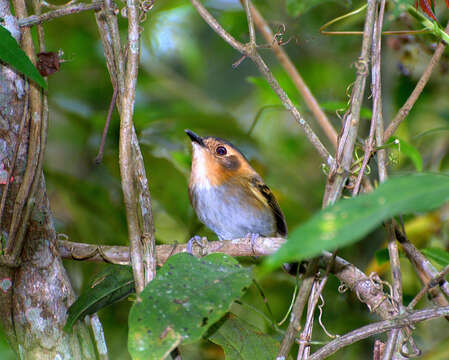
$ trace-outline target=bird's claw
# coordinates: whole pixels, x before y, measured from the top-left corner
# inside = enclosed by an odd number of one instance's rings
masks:
[[[256,243],[256,241],[260,236],[260,234],[254,233],[249,233],[245,236],[250,239],[251,249],[254,255],[255,255],[255,252],[254,247]]]
[[[193,245],[195,244],[200,247],[200,255],[202,256],[206,255],[207,251],[207,240],[197,235],[194,235],[187,243],[186,252],[192,255],[193,255]]]

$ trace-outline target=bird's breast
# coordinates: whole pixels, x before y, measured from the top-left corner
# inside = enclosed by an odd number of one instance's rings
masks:
[[[197,185],[190,185],[189,192],[192,204],[200,220],[208,227],[218,235],[220,239],[231,239],[244,237],[251,233],[255,233],[264,236],[272,236],[276,234],[275,220],[271,208],[263,203],[244,187],[234,184],[223,184],[219,186],[214,186],[207,181],[206,177],[203,181]]]

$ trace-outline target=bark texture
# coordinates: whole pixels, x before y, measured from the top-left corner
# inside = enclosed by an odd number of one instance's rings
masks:
[[[76,298],[56,247],[56,234],[45,189],[45,180],[41,172],[38,179],[39,182],[35,196],[34,205],[25,235],[24,247],[20,257],[20,266],[15,268],[0,265],[0,320],[9,342],[18,356],[23,359],[92,359],[96,357],[89,330],[84,323],[79,323],[71,335],[62,331],[65,324],[67,308]],[[30,88],[37,85],[26,82],[22,76],[5,64],[0,63],[0,179],[6,179],[12,166],[16,146],[20,141],[12,181],[9,186],[0,226],[2,236],[7,244],[14,205],[19,188],[23,180],[28,158],[29,126],[30,120],[34,121],[35,114],[29,114],[28,100]],[[8,0],[0,0],[0,17],[4,20],[0,24],[8,29],[16,39],[20,41],[20,33],[16,18],[11,13]],[[20,133],[20,125],[25,115],[25,125]],[[2,197],[6,187],[2,183],[0,190]]]

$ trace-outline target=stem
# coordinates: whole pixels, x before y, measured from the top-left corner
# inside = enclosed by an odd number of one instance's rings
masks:
[[[80,3],[74,4],[60,9],[49,11],[43,14],[38,14],[23,18],[18,21],[19,27],[30,27],[34,25],[42,24],[43,22],[47,22],[52,20],[56,18],[91,10],[97,10],[101,9],[103,5],[103,1],[96,1],[88,4]]]
[[[191,0],[193,5],[209,26],[231,46],[245,56],[249,57],[256,65],[258,69],[278,96],[286,109],[288,110],[303,130],[310,143],[315,147],[319,154],[329,167],[333,163],[333,159],[325,147],[309,125],[299,112],[285,92],[280,86],[263,60],[258,53],[254,44],[244,45],[236,40],[228,33],[226,31],[198,0]],[[249,10],[247,6],[245,10]],[[251,15],[249,15],[249,19],[251,19]]]
[[[270,44],[273,51],[278,60],[290,77],[307,106],[315,117],[318,123],[335,149],[337,146],[337,133],[324,112],[321,108],[318,102],[310,90],[293,63],[284,50],[276,41],[273,41],[274,35],[270,29],[269,25],[254,5],[250,3],[250,9],[255,25],[266,41]]]
[[[382,321],[365,326],[344,335],[332,341],[315,352],[308,360],[321,360],[333,354],[342,348],[373,335],[378,334],[393,329],[401,328],[412,325],[419,322],[449,315],[449,307],[442,307],[438,308],[428,309],[413,312],[410,314],[400,316],[394,319]]]
[[[369,58],[372,39],[373,27],[377,4],[375,0],[369,0],[368,3],[362,45],[361,55],[356,64],[357,74],[351,97],[351,104],[350,109],[345,118],[346,120],[340,138],[337,151],[336,160],[332,166],[328,179],[324,199],[324,203],[329,204],[334,203],[340,196],[349,174],[352,161],[355,143],[358,131],[360,116],[360,110],[362,105],[366,79],[369,71]]]
[[[133,115],[138,69],[140,47],[139,40],[139,31],[138,12],[137,5],[135,0],[127,0],[128,34],[128,52],[123,95],[121,105],[120,139],[119,144],[119,160],[123,194],[127,219],[129,238],[131,259],[134,277],[136,285],[136,292],[138,296],[145,286],[145,278],[142,252],[141,237],[137,212],[137,204],[133,173],[134,175],[131,142],[133,131],[133,123],[132,119]]]

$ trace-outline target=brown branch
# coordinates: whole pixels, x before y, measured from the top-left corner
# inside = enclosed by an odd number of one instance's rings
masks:
[[[143,158],[134,128],[133,129],[133,135],[131,140],[131,144],[133,151],[135,178],[138,195],[138,201],[140,213],[141,225],[141,239],[143,254],[143,258],[145,277],[145,285],[155,278],[156,272],[156,262],[155,233],[152,208],[151,200],[144,162]]]
[[[31,211],[34,206],[34,195],[40,180],[43,157],[43,153],[41,153],[42,117],[42,105],[41,88],[33,82],[29,82],[30,87],[29,110],[31,116],[29,130],[28,159],[24,176],[15,200],[13,213],[8,236],[9,236],[5,255],[2,260],[3,263],[10,266],[16,265],[23,248],[25,235]],[[23,28],[21,45],[28,57],[35,63],[35,51],[31,33],[29,28]],[[14,0],[14,6],[16,14],[19,19],[23,19],[27,16],[27,12],[24,0]]]
[[[80,3],[74,4],[60,9],[49,11],[43,14],[38,14],[23,18],[18,21],[19,27],[29,27],[40,24],[44,22],[50,21],[57,18],[85,11],[93,10],[97,10],[101,9],[104,3],[103,1],[97,1],[88,4]]]
[[[307,359],[310,353],[310,346],[309,342],[312,337],[313,322],[315,310],[325,285],[328,279],[330,271],[334,263],[336,255],[336,251],[334,251],[331,259],[327,262],[325,273],[321,280],[316,279],[313,287],[317,286],[315,292],[312,287],[311,298],[309,299],[307,316],[303,331],[300,336],[300,341],[301,341],[298,352],[297,360]]]
[[[435,67],[438,63],[443,53],[446,46],[446,42],[440,41],[434,53],[427,66],[414,89],[408,99],[400,109],[385,131],[384,136],[384,142],[387,142],[388,140],[394,133],[402,122],[406,117],[414,105],[424,89]],[[445,32],[449,34],[449,22],[445,28]]]
[[[350,172],[353,156],[355,143],[358,131],[360,116],[360,111],[362,104],[366,80],[369,70],[370,51],[372,40],[373,27],[375,15],[376,5],[376,0],[369,0],[368,3],[363,36],[361,54],[356,64],[357,74],[353,89],[351,96],[351,104],[349,112],[345,115],[345,123],[340,137],[337,151],[336,160],[332,166],[328,177],[324,199],[324,203],[328,204],[333,203],[338,199],[341,194],[346,181]]]
[[[274,77],[268,67],[258,53],[255,44],[250,43],[245,45],[239,42],[222,27],[201,3],[199,0],[190,0],[198,12],[211,28],[229,44],[243,55],[249,57],[256,65],[271,87],[278,96],[286,109],[290,112],[293,117],[303,130],[310,143],[313,145],[326,164],[330,166],[334,160],[310,126],[302,116]]]
[[[365,326],[337,338],[321,348],[309,357],[309,360],[321,360],[333,354],[344,347],[373,335],[381,333],[392,329],[403,328],[423,321],[437,318],[449,315],[449,306],[447,307],[442,307],[422,310],[399,316],[393,319],[382,321]]]
[[[103,131],[97,155],[95,159],[95,162],[97,165],[101,163],[103,159],[104,153],[104,148],[108,131],[113,111],[115,107],[118,93],[117,87],[114,87],[112,96],[108,110],[108,111]]]
[[[449,265],[448,265],[434,277],[425,284],[425,285],[412,300],[407,307],[407,310],[412,310],[417,304],[424,295],[432,288],[437,287],[441,280],[443,280],[449,273]]]
[[[321,108],[318,102],[312,93],[289,57],[282,47],[275,41],[273,41],[274,35],[270,29],[269,25],[254,5],[252,3],[250,6],[251,13],[255,24],[258,30],[269,44],[272,44],[271,47],[275,55],[285,70],[289,75],[296,88],[303,98],[308,108],[312,112],[320,126],[333,146],[337,148],[337,134],[335,130],[324,112]]]
[[[120,113],[121,117],[119,147],[119,160],[122,188],[127,220],[131,260],[136,288],[137,297],[145,286],[145,273],[143,259],[143,251],[137,211],[137,196],[134,183],[134,176],[133,161],[131,141],[133,134],[133,118],[135,95],[138,71],[140,47],[139,20],[138,10],[136,0],[127,0],[128,34],[128,52],[124,86],[124,92],[122,96],[121,109]]]
[[[399,242],[405,254],[414,267],[417,274],[423,284],[427,283],[437,276],[438,272],[429,260],[411,243],[403,233],[396,228],[395,231]],[[436,287],[428,290],[429,291],[434,302],[441,306],[448,306],[449,302]],[[442,279],[439,285],[442,292],[449,297],[449,284],[446,280]]]
[[[394,315],[394,308],[381,288],[358,268],[340,257],[336,256],[330,271],[352,291],[356,293],[360,301],[366,304],[371,311],[375,312],[383,319],[387,319]],[[58,240],[57,247],[62,258],[76,261],[103,262],[130,266],[129,246],[113,246],[95,245]],[[285,242],[285,238],[271,238],[259,237],[251,245],[251,240],[246,238],[223,241],[209,241],[205,244],[205,248],[193,247],[193,255],[200,257],[206,254],[218,252],[227,254],[231,256],[267,256],[276,252]],[[170,256],[182,252],[187,252],[186,244],[156,246],[156,257],[158,266],[162,266]],[[320,267],[325,268],[334,255],[328,252],[323,252],[323,258],[320,262]]]

